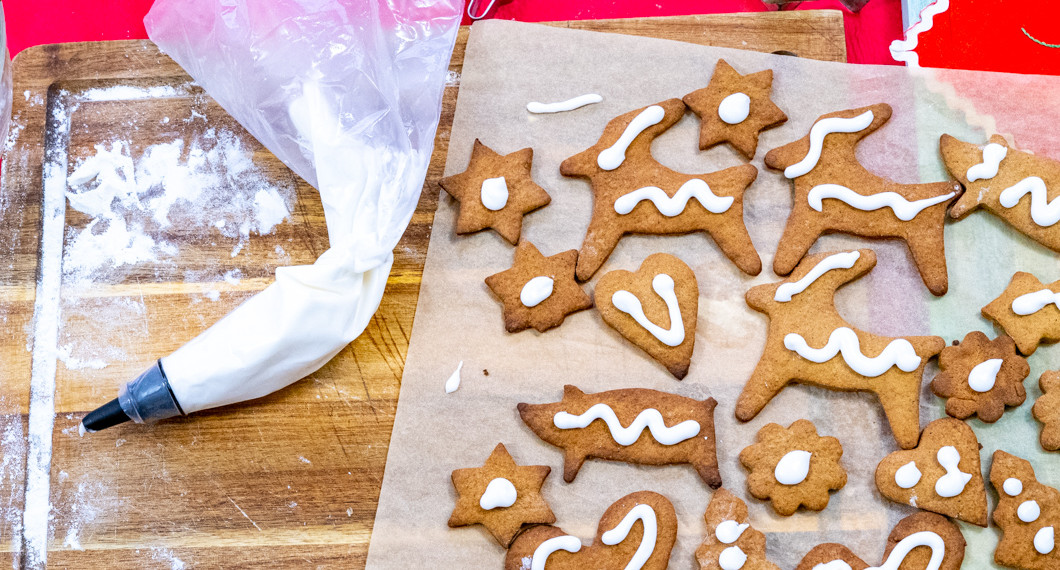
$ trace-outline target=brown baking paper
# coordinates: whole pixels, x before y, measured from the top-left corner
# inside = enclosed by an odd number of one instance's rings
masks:
[[[1015,135],[1020,147],[1045,150],[1059,142],[1055,125],[1060,82],[1055,78],[967,72],[914,72],[899,67],[846,65],[652,39],[495,21],[475,24],[469,41],[445,173],[464,171],[475,137],[502,154],[530,146],[534,148],[533,178],[553,196],[551,205],[526,217],[522,233],[546,255],[581,247],[593,199],[587,181],[559,176],[562,160],[593,145],[611,117],[704,87],[719,57],[743,73],[774,69],[774,101],[790,116],[786,125],[764,132],[753,164],[761,171],[745,197],[745,220],[766,269],[755,279],[740,272],[704,233],[675,237],[626,236],[586,290],[607,270],[636,269],[647,255],[661,251],[679,256],[695,270],[700,290],[696,343],[689,375],[681,382],[603,323],[595,309],[574,314],[558,329],[506,334],[499,306],[482,279],[511,266],[514,248],[490,231],[460,238],[453,231],[458,204],[443,194],[436,214],[368,560],[369,568],[500,568],[506,553],[482,527],[447,528],[456,495],[449,478],[453,469],[481,466],[497,443],[503,442],[518,463],[552,466],[543,490],[562,528],[590,543],[602,512],[615,500],[636,490],[655,490],[672,500],[679,518],[679,538],[670,561],[673,568],[693,568],[693,552],[705,535],[703,515],[712,492],[688,465],[652,467],[589,459],[572,484],[562,482],[562,451],[537,439],[518,417],[515,404],[559,401],[564,383],[592,392],[629,387],[653,388],[698,399],[715,397],[720,466],[725,487],[748,502],[752,525],[768,534],[768,556],[782,568],[791,568],[817,543],[842,542],[870,563],[879,563],[890,527],[916,509],[882,499],[872,481],[877,462],[897,448],[875,397],[799,386],[787,387],[750,423],[736,421],[733,404],[763,351],[767,319],[744,304],[744,292],[753,285],[775,281],[771,259],[791,206],[791,183],[761,164],[766,151],[804,136],[818,115],[883,101],[895,108],[892,120],[861,143],[857,156],[869,169],[907,184],[947,179],[936,148],[942,132],[983,144],[992,130]],[[925,288],[902,241],[868,241],[836,234],[819,240],[812,251],[869,246],[879,255],[877,268],[837,294],[838,309],[853,326],[889,336],[937,334],[951,341],[974,329],[995,333],[977,310],[1001,292],[1015,269],[1030,270],[1047,282],[1060,277],[1055,254],[1030,242],[984,212],[947,227],[950,293],[936,300]],[[787,425],[801,417],[814,421],[820,434],[840,438],[848,481],[824,511],[777,517],[768,504],[749,497],[737,455],[767,422]],[[1060,485],[1060,474],[1048,473],[1051,461],[1037,446],[1037,425],[1029,416],[1041,370],[1060,364],[1059,351],[1048,347],[1033,355],[1027,402],[992,426],[971,422],[983,444],[984,470],[994,449],[1003,447],[1036,463],[1042,482]],[[698,119],[690,113],[654,142],[653,151],[660,163],[686,173],[712,172],[744,161],[728,146],[697,151]],[[533,116],[524,108],[529,101],[559,101],[587,93],[601,93],[604,102],[567,113]],[[989,567],[997,532],[960,523],[970,544],[965,564]],[[937,368],[931,362],[924,378],[921,425],[943,415],[943,405],[926,387]],[[462,361],[462,382],[458,391],[446,395],[444,382]]]

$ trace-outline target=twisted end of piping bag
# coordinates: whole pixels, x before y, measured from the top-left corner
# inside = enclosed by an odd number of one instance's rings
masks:
[[[151,422],[176,416],[185,415],[175,397],[159,360],[139,376],[122,387],[117,398],[91,412],[84,417],[79,427],[80,434],[91,433],[132,420],[137,423]]]

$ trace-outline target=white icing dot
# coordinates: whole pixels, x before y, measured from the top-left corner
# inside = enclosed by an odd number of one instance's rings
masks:
[[[1054,527],[1048,526],[1040,529],[1035,535],[1033,543],[1036,550],[1041,554],[1049,554],[1054,550],[1055,534]]]
[[[523,287],[520,294],[520,300],[523,305],[529,308],[535,307],[553,294],[554,280],[546,276],[537,276],[527,282]]]
[[[1022,522],[1029,523],[1036,521],[1040,515],[1040,507],[1036,501],[1031,500],[1029,501],[1025,501],[1018,506],[1017,513],[1018,517]]]
[[[517,500],[517,492],[512,482],[504,478],[493,478],[488,484],[480,499],[480,507],[485,510],[492,510],[496,508],[506,508],[512,506]]]
[[[490,178],[483,181],[480,192],[481,201],[486,208],[492,211],[502,210],[508,201],[509,193],[505,178],[503,177]]]
[[[749,116],[750,97],[742,92],[738,92],[729,95],[722,100],[718,108],[718,115],[724,122],[733,125],[743,122]]]
[[[795,485],[801,483],[806,479],[810,465],[811,453],[807,451],[799,450],[795,450],[789,452],[783,456],[776,466],[774,473],[776,480],[783,485]]]
[[[740,570],[746,562],[748,556],[737,546],[731,546],[722,551],[719,557],[719,565],[724,570]]]
[[[1018,496],[1022,492],[1023,488],[1022,482],[1018,479],[1014,478],[1007,478],[1003,484],[1003,489],[1006,494],[1012,497]]]
[[[725,520],[718,524],[715,530],[715,535],[718,540],[725,544],[731,544],[735,542],[749,526],[749,524],[740,524],[733,520]]]
[[[914,487],[920,480],[922,476],[921,472],[917,467],[914,461],[910,461],[898,469],[895,474],[895,481],[898,486],[903,489],[908,489]]]
[[[965,487],[973,475],[960,471],[959,467],[960,457],[959,452],[954,446],[944,446],[938,450],[936,455],[938,463],[945,469],[946,473],[936,481],[935,491],[940,497],[947,498],[956,496],[962,493]]]
[[[968,378],[969,386],[975,391],[980,393],[987,392],[993,388],[995,384],[997,375],[1003,363],[1003,359],[990,359],[976,365],[970,372]]]

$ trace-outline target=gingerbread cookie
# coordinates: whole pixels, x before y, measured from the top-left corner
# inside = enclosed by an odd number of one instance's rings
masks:
[[[441,187],[461,204],[456,226],[456,234],[468,234],[491,228],[513,245],[519,241],[523,216],[550,203],[550,195],[532,180],[531,169],[533,149],[527,148],[505,155],[498,154],[476,139],[468,168],[462,173],[442,178],[440,182]]]
[[[946,341],[934,336],[890,338],[854,329],[839,314],[835,307],[834,294],[839,287],[864,275],[876,265],[876,256],[872,250],[863,250],[809,255],[784,281],[753,287],[746,295],[748,306],[769,316],[770,322],[763,356],[745,386],[735,408],[736,417],[744,422],[753,419],[772,398],[790,383],[799,382],[835,390],[872,392],[879,399],[899,445],[905,449],[915,446],[919,437],[919,406],[921,379],[926,362],[943,349]]]
[[[839,232],[872,238],[897,238],[905,241],[926,287],[935,295],[944,295],[948,288],[943,229],[947,205],[960,191],[960,185],[952,181],[921,184],[899,184],[870,172],[860,164],[854,151],[861,139],[881,127],[891,116],[891,107],[885,103],[822,115],[813,125],[809,134],[801,139],[770,151],[765,157],[765,165],[782,171],[794,184],[794,205],[774,258],[774,271],[779,275],[788,275],[823,233]]]
[[[843,450],[837,438],[819,436],[812,422],[801,418],[786,428],[774,423],[764,426],[757,434],[756,443],[742,450],[739,456],[741,463],[750,472],[747,479],[748,490],[757,499],[771,501],[775,513],[784,516],[790,516],[801,506],[817,511],[823,510],[829,503],[829,491],[841,489],[846,484],[847,476],[845,469],[839,463]]]
[[[521,466],[516,463],[503,445],[499,443],[482,467],[458,469],[452,472],[451,478],[458,495],[457,502],[448,524],[452,528],[476,524],[484,525],[501,545],[507,547],[524,524],[554,523],[555,517],[541,493],[541,487],[551,470],[549,466]]]
[[[999,502],[992,515],[993,520],[1001,530],[1002,536],[995,551],[995,561],[1001,565],[1028,570],[1054,570],[1060,567],[1060,553],[1055,544],[1056,529],[1060,526],[1060,492],[1037,481],[1033,468],[1028,461],[1000,450],[995,452],[989,478],[999,494]]]
[[[877,467],[875,475],[876,485],[883,496],[893,501],[910,505],[985,527],[987,523],[987,502],[979,455],[980,445],[973,430],[964,422],[950,417],[932,421],[924,430],[918,446],[911,450],[896,451],[885,457]]]
[[[757,176],[757,168],[746,164],[713,173],[692,175],[676,172],[657,162],[651,153],[651,142],[682,118],[686,107],[680,99],[668,100],[621,115],[609,122],[596,145],[562,162],[561,173],[565,176],[589,178],[594,196],[592,218],[578,258],[577,276],[582,282],[591,278],[609,256],[623,235],[630,233],[669,235],[706,231],[729,258],[744,272],[755,276],[761,269],[761,262],[744,224],[743,215],[743,193]]]
[[[1039,386],[1042,394],[1036,401],[1032,409],[1033,417],[1043,424],[1040,436],[1040,443],[1045,450],[1052,451],[1060,450],[1060,371],[1046,371],[1039,377]]]
[[[610,506],[600,519],[595,540],[591,546],[585,547],[579,538],[568,534],[555,526],[537,526],[529,529],[518,536],[509,548],[505,561],[505,570],[593,570],[621,570],[627,568],[639,568],[647,570],[661,570],[667,568],[677,533],[677,518],[673,505],[662,495],[648,491],[639,491],[623,497]]]
[[[695,552],[695,557],[701,570],[779,570],[777,566],[768,561],[766,557],[766,536],[749,525],[747,504],[725,489],[719,488],[713,495],[704,515],[708,533]]]
[[[574,275],[577,254],[577,250],[570,250],[545,258],[531,242],[522,239],[516,247],[514,265],[508,270],[486,277],[485,283],[502,303],[506,331],[513,333],[532,327],[540,332],[559,326],[569,314],[590,308],[593,302],[577,282]]]
[[[919,512],[902,519],[893,529],[888,538],[883,562],[878,566],[871,567],[843,545],[831,543],[819,545],[810,551],[795,569],[798,570],[959,570],[963,562],[966,542],[959,528],[944,517],[931,513]]]
[[[621,270],[609,272],[600,278],[594,290],[595,305],[606,323],[667,368],[678,380],[683,379],[688,371],[694,347],[698,310],[699,289],[694,272],[683,261],[669,254],[658,253],[647,257],[636,272]]]
[[[586,459],[592,457],[648,465],[691,464],[710,487],[717,488],[722,484],[717,460],[713,413],[717,403],[712,397],[702,401],[648,389],[624,389],[588,394],[571,385],[566,385],[562,401],[548,404],[517,404],[522,421],[541,439],[564,450],[564,481],[572,482]]]
[[[708,86],[686,95],[682,101],[701,119],[699,147],[702,151],[726,141],[750,160],[754,157],[760,132],[780,125],[787,121],[787,117],[770,98],[773,75],[772,70],[766,70],[742,76],[724,60],[719,59]]]
[[[976,330],[967,334],[962,343],[944,348],[939,356],[940,373],[932,380],[931,387],[935,395],[946,399],[946,413],[961,420],[976,414],[985,423],[993,423],[1001,417],[1008,406],[1019,406],[1027,399],[1023,382],[1030,372],[1026,359],[1017,354],[1014,341],[1009,337],[1003,335],[994,340],[989,340],[986,335]]]
[[[1020,232],[1050,249],[1060,252],[1060,212],[1052,201],[1060,192],[1060,162],[1011,147],[1000,135],[993,135],[985,146],[960,141],[945,133],[940,140],[940,149],[946,168],[967,190],[949,211],[952,218],[960,219],[980,207],[999,217]]]
[[[982,309],[982,314],[997,323],[1014,340],[1019,351],[1026,356],[1033,354],[1040,342],[1055,342],[1060,340],[1060,280],[1044,286],[1033,274],[1020,271],[1016,273],[1002,294]]]

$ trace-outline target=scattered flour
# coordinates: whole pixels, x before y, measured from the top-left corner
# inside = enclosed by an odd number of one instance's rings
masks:
[[[170,570],[185,570],[186,564],[179,558],[175,554],[171,549],[158,547],[152,549],[152,560],[170,564]]]

